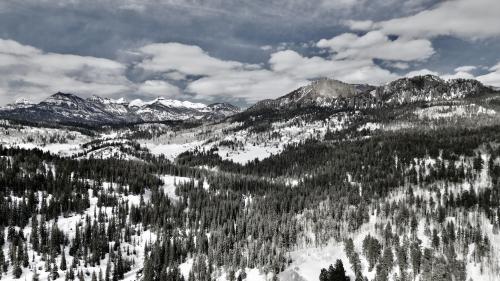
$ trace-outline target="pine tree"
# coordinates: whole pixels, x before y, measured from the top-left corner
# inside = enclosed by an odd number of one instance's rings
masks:
[[[422,257],[422,253],[420,249],[420,247],[418,243],[412,243],[410,250],[411,261],[414,275],[414,277],[418,274],[420,273],[421,261]]]
[[[60,269],[64,271],[66,271],[67,267],[65,252],[64,246],[62,250],[62,255],[60,265]]]
[[[70,266],[69,271],[66,275],[66,278],[70,280],[74,280],[75,279],[75,275],[73,267],[71,267]]]
[[[29,266],[29,262],[28,249],[26,244],[28,243],[25,243],[24,246],[25,247],[23,251],[23,267],[27,267]]]
[[[53,280],[57,280],[55,279],[59,278],[58,268],[57,264],[54,263],[53,268],[52,266],[51,276]]]
[[[14,264],[13,275],[15,279],[19,279],[20,278],[22,274],[22,270],[18,262],[15,262]]]
[[[30,238],[32,246],[34,251],[39,251],[39,247],[38,226],[38,219],[36,213],[32,218],[32,225]]]
[[[332,275],[330,280],[333,281],[349,281],[349,279],[346,275],[346,274],[342,261],[343,260],[337,259],[335,265],[334,275],[333,276]]]
[[[389,247],[385,247],[382,255],[382,259],[381,262],[387,271],[387,272],[391,271],[391,270],[393,266],[394,258],[392,250],[390,246]]]
[[[0,276],[2,275],[2,271],[5,272],[7,272],[8,268],[8,262],[5,260],[4,251],[2,250],[0,250]],[[2,233],[0,233],[0,234],[4,234]],[[1,246],[0,248],[1,249]]]
[[[328,281],[330,280],[330,276],[328,271],[324,268],[322,268],[320,273],[319,280],[322,281]]]
[[[348,276],[346,276],[346,274],[342,261],[339,259],[337,259],[335,265],[336,266],[330,265],[328,269],[322,268],[319,276],[319,280],[322,281],[348,281],[350,280]]]
[[[375,265],[379,258],[381,254],[381,250],[382,246],[381,245],[376,238],[372,237],[368,234],[363,241],[363,252],[369,262],[369,271],[371,271]]]
[[[111,269],[109,259],[108,262],[106,266],[105,272],[105,276],[104,280],[106,281],[110,281],[110,271]]]

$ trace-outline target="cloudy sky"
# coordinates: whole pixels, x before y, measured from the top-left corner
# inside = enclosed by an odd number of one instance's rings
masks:
[[[37,102],[57,91],[74,93],[84,97],[94,94],[112,98],[124,97],[150,99],[158,96],[201,102],[227,101],[243,107],[262,99],[278,97],[316,78],[325,77],[356,83],[382,84],[400,77],[431,73],[447,78],[460,77],[478,79],[488,85],[500,86],[500,1],[494,0],[261,0],[1,0],[0,5],[0,104],[9,103],[23,97]]]

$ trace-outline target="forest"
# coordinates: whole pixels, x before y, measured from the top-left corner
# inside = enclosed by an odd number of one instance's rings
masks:
[[[489,222],[493,234],[497,234],[500,222],[500,148],[496,142],[500,137],[500,126],[471,129],[459,128],[435,131],[406,131],[378,133],[370,137],[310,139],[287,147],[283,153],[243,165],[221,158],[214,150],[185,152],[174,161],[144,153],[138,161],[110,159],[76,159],[54,155],[40,150],[0,147],[0,247],[0,278],[20,278],[25,271],[33,272],[32,280],[56,279],[101,281],[122,280],[134,269],[135,278],[142,280],[213,280],[222,275],[228,280],[245,280],[247,269],[256,268],[275,281],[293,261],[291,252],[305,247],[321,247],[333,241],[343,244],[346,260],[335,260],[316,277],[320,280],[349,280],[347,272],[352,272],[351,280],[366,280],[368,274],[378,280],[466,280],[466,266],[470,261],[495,275],[500,272],[495,247],[482,223]],[[160,174],[191,179],[176,184],[175,198],[165,193]],[[192,261],[191,269],[185,277],[180,269],[187,260]],[[362,227],[372,224],[375,232],[363,233]],[[61,221],[77,217],[73,224],[61,226]],[[217,167],[217,171],[198,168],[202,166]],[[482,177],[489,179],[486,184],[477,184]],[[298,179],[292,187],[285,179]]]

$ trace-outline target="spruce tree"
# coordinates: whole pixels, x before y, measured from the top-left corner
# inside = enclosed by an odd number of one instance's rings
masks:
[[[66,271],[67,267],[66,259],[65,250],[63,246],[62,251],[62,255],[60,264],[60,268],[61,270]]]
[[[15,279],[19,279],[21,277],[22,273],[22,269],[18,262],[15,262],[14,264],[13,275]]]

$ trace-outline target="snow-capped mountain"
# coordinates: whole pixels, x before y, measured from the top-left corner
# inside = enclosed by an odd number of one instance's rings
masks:
[[[370,108],[382,106],[391,106],[417,102],[422,102],[445,101],[455,99],[461,99],[478,95],[479,94],[493,91],[493,89],[486,87],[476,80],[468,79],[453,79],[446,81],[436,76],[430,75],[399,79],[379,87],[368,85],[350,84],[335,80],[329,79],[322,79],[314,81],[310,84],[293,91],[286,95],[273,100],[265,100],[260,102],[249,108],[249,111],[263,109],[290,109],[311,106],[340,109],[345,108]]]
[[[376,97],[389,104],[399,104],[425,101],[425,102],[450,100],[455,99],[460,99],[474,96],[489,90],[488,88],[482,85],[479,81],[471,79],[453,79],[446,81],[437,76],[430,75],[418,76],[410,78],[401,78],[376,89]]]
[[[102,124],[134,123],[138,122],[161,121],[195,119],[220,119],[240,111],[237,107],[227,104],[223,106],[206,105],[201,103],[193,103],[188,101],[184,101],[165,99],[160,97],[151,101],[145,102],[141,100],[134,100],[128,103],[124,98],[116,100],[104,98],[95,95],[89,98],[84,99],[72,94],[58,92],[37,104],[32,104],[25,102],[8,105],[0,109],[0,116],[13,119],[31,121],[40,121],[47,122],[85,124],[89,125]]]
[[[0,115],[37,120],[95,124],[131,122],[122,126],[89,127],[83,130],[74,126],[57,126],[0,120],[0,182],[4,191],[0,205],[8,220],[3,222],[8,233],[4,248],[18,254],[0,259],[7,261],[6,280],[74,279],[75,271],[81,280],[97,280],[109,271],[115,280],[287,280],[318,281],[332,260],[344,260],[350,280],[408,280],[470,280],[498,280],[500,261],[497,188],[500,177],[500,149],[495,144],[500,137],[500,94],[474,80],[444,80],[431,76],[400,79],[380,87],[350,84],[328,79],[321,79],[277,99],[261,102],[252,109],[217,122],[148,122],[144,121],[196,118],[209,119],[239,113],[238,108],[226,103],[204,104],[158,98],[150,101],[136,100],[130,102],[93,96],[86,100],[70,94],[58,93],[37,104],[22,101],[0,111]],[[269,276],[264,272],[269,265],[264,259],[272,259],[277,268]],[[439,279],[445,268],[453,268],[454,278]],[[178,256],[176,261],[161,263],[165,253]],[[178,277],[164,278],[160,273],[177,272]],[[90,246],[84,241],[102,241],[99,245]],[[38,193],[40,205],[29,199]],[[407,263],[415,258],[422,259],[420,264]],[[222,262],[210,260],[209,256],[221,257]],[[203,218],[197,223],[190,222],[201,214]],[[263,218],[271,223],[254,224]],[[286,243],[268,243],[270,238]],[[371,254],[367,247],[380,249]],[[66,238],[52,240],[53,235]]]
[[[443,102],[474,97],[484,93],[493,92],[494,89],[482,85],[479,81],[468,79],[453,79],[446,81],[436,76],[428,75],[399,79],[379,87],[363,84],[350,84],[331,79],[319,79],[306,86],[302,87],[274,100],[263,100],[250,107],[247,113],[263,110],[270,110],[274,112],[280,112],[284,110],[290,110],[314,108],[322,108],[330,110],[350,110],[399,106],[405,104],[427,102]],[[57,93],[37,104],[32,104],[26,100],[21,100],[17,103],[8,105],[0,109],[0,117],[23,120],[94,125],[99,124],[115,124],[193,119],[198,120],[212,120],[221,119],[239,113],[240,109],[228,103],[205,104],[161,98],[148,101],[137,99],[129,102],[124,99],[116,100],[94,96],[84,99],[72,94],[62,93]]]
[[[348,84],[337,80],[323,78],[315,81],[308,85],[297,89],[284,96],[278,98],[274,100],[265,100],[260,102],[249,108],[249,111],[268,108],[281,109],[289,109],[299,107],[315,106],[322,107],[340,107],[349,104],[361,103],[363,101],[369,101],[374,99],[369,93],[376,88],[369,85]]]
[[[201,119],[205,116],[208,111],[208,107],[204,104],[200,103],[194,103],[186,101],[180,101],[161,98],[158,98],[150,102],[143,103],[142,106],[136,107],[137,106],[129,107],[138,115],[145,121],[179,120],[184,120],[192,118]]]
[[[19,98],[12,104],[7,104],[4,108],[14,109],[17,108],[27,108],[32,106],[33,104],[32,102],[25,98]]]
[[[219,118],[236,114],[240,112],[240,108],[231,104],[227,103],[214,103],[207,106],[207,107],[212,115],[212,118]]]

